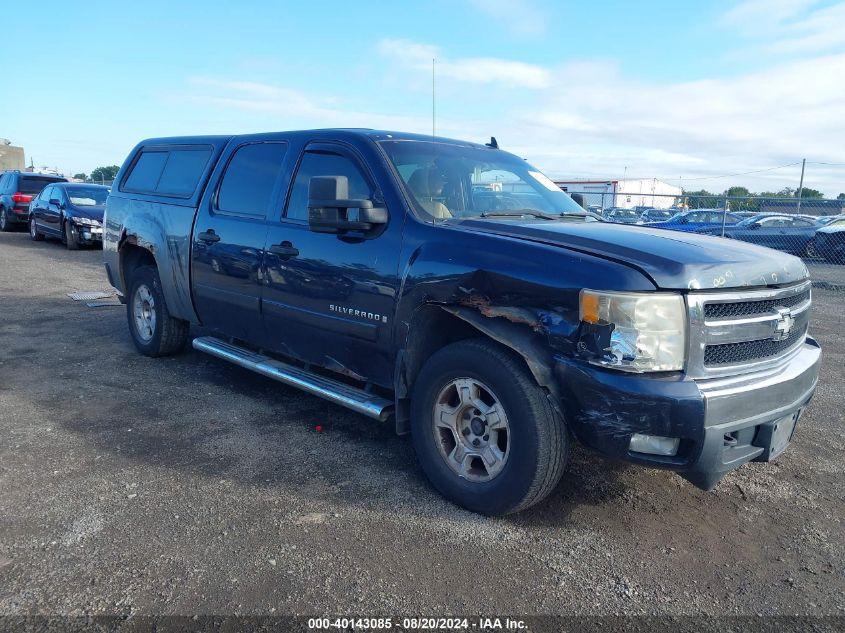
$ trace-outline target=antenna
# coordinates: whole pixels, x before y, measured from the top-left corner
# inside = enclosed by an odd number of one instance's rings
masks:
[[[435,58],[432,58],[432,136],[436,136],[435,115],[435,62]]]

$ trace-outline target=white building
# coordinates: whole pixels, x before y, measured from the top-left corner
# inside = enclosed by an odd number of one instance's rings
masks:
[[[677,198],[682,195],[682,188],[656,179],[608,180],[604,181],[586,180],[555,180],[555,184],[570,193],[580,193],[584,195],[585,206],[595,206],[604,209],[614,207],[629,208],[644,207],[667,208],[672,207],[678,202]]]

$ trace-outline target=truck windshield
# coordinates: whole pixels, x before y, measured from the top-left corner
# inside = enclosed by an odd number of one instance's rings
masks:
[[[556,219],[562,215],[584,214],[582,207],[537,169],[516,156],[496,149],[481,148],[434,141],[397,140],[380,142],[381,146],[398,172],[418,214],[425,220],[438,219],[485,217],[540,217]]]

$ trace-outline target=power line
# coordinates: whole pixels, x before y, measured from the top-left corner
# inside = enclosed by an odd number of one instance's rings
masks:
[[[733,177],[752,174],[772,171],[801,164],[801,160],[793,163],[769,168],[737,173],[712,176],[696,177],[684,178],[684,180],[706,180]]]

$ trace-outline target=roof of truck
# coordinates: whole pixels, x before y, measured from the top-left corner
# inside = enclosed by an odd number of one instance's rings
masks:
[[[475,143],[463,140],[423,134],[365,128],[326,128],[324,129],[315,129],[268,132],[258,132],[249,134],[229,135],[207,135],[164,137],[146,139],[140,144],[145,145],[154,144],[158,145],[214,144],[224,143],[234,138],[246,138],[264,134],[283,135],[293,138],[305,136],[329,139],[341,137],[368,137],[375,141],[394,140],[434,141],[480,148],[487,147],[482,143]]]

